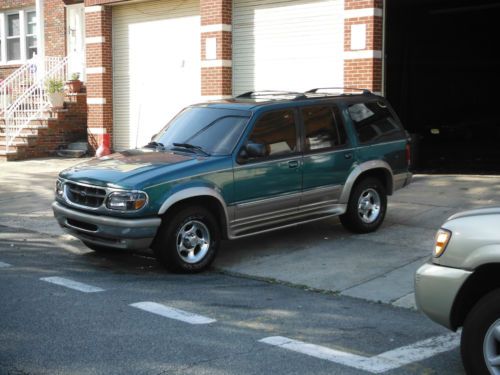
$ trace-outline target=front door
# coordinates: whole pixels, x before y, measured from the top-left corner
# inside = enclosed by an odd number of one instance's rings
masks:
[[[249,157],[236,163],[234,171],[235,191],[235,219],[231,226],[233,233],[237,235],[253,232],[280,225],[296,215],[300,199],[302,180],[302,156],[299,149],[296,115],[295,109],[286,109],[264,113],[256,122],[246,142],[260,144],[265,147],[265,155],[258,157]]]
[[[85,80],[85,46],[84,42],[85,38],[85,22],[84,3],[80,4],[70,5],[66,6],[67,16],[67,54],[69,58],[68,65],[68,73],[70,77],[74,73],[79,73],[80,77],[80,80]]]

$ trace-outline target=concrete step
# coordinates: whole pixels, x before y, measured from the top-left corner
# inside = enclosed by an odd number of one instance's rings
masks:
[[[38,138],[37,134],[30,134],[22,133],[16,137],[15,143],[27,144],[31,144]],[[0,133],[0,146],[5,144],[6,142],[6,136],[2,133]]]

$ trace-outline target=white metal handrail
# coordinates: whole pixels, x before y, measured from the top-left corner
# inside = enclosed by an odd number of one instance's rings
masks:
[[[39,64],[35,70],[38,71],[36,79],[5,111],[5,127],[6,151],[8,154],[9,146],[12,146],[15,140],[26,126],[33,120],[42,117],[43,113],[48,109],[49,103],[45,87],[46,82],[51,79],[58,80],[65,82],[67,78],[68,57],[47,57],[43,64]]]
[[[34,57],[21,66],[0,83],[0,117],[5,112],[12,103],[30,87],[36,81],[37,73],[37,67],[39,64],[39,60],[36,55]]]

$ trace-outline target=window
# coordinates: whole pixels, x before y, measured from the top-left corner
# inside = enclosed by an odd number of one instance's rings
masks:
[[[266,155],[269,157],[277,157],[290,154],[297,151],[297,136],[294,112],[293,110],[285,110],[281,111],[277,111],[264,114],[256,123],[249,138],[249,142],[264,144],[266,148]]]
[[[314,151],[334,148],[340,146],[345,145],[347,141],[345,130],[341,124],[337,124],[335,118],[332,108],[328,106],[313,106],[301,108],[301,112],[304,123],[305,133],[305,151]]]
[[[373,101],[375,102],[359,103],[349,106],[349,112],[358,136],[360,143],[366,143],[397,140],[402,138],[406,135],[403,130],[387,107],[385,103],[381,101]]]
[[[18,10],[16,11],[8,11],[4,13],[0,13],[0,64],[8,64],[21,62],[31,58],[37,53],[37,18],[35,10]]]

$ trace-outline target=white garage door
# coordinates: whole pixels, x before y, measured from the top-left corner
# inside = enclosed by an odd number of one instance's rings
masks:
[[[113,7],[113,131],[114,149],[118,150],[145,145],[168,121],[185,106],[200,100],[201,85],[200,80],[200,28],[199,1],[187,0],[171,0],[130,4]]]
[[[268,89],[301,91],[317,87],[343,87],[343,77],[344,25],[343,20],[344,0],[280,0],[234,0],[233,11],[233,93],[237,95],[247,91]]]

